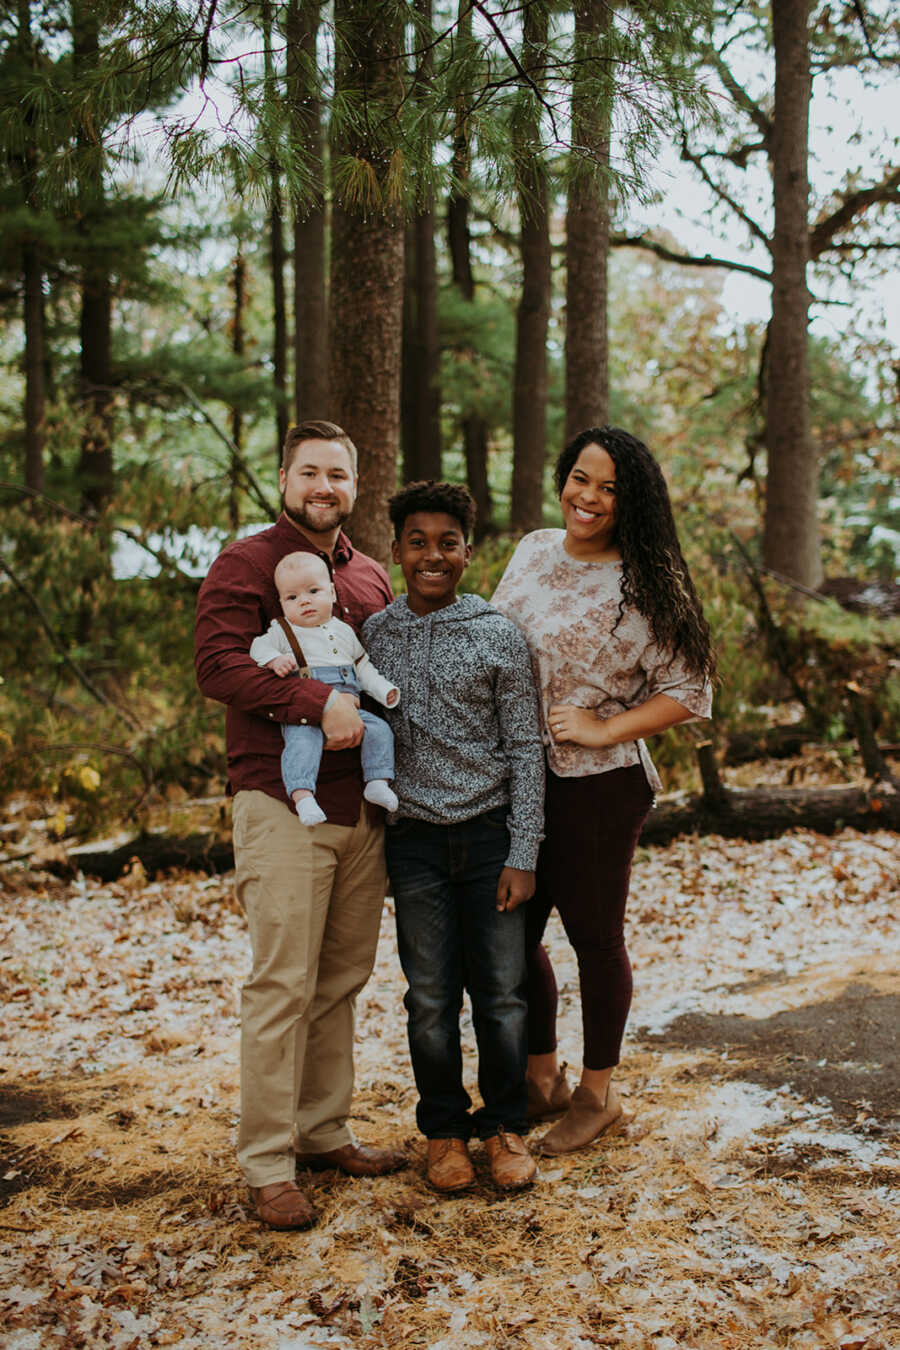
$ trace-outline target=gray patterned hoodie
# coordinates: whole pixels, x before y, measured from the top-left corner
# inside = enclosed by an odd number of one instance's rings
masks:
[[[405,595],[367,620],[361,633],[372,662],[402,691],[399,706],[384,711],[395,735],[396,771],[393,786],[401,802],[395,817],[412,817],[436,823],[458,823],[500,806],[509,806],[510,849],[506,865],[533,871],[543,828],[544,759],[539,727],[537,696],[528,649],[518,629],[479,596],[464,593],[451,605],[421,617],[409,609]]]

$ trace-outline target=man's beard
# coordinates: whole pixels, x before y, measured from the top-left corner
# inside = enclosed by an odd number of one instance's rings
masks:
[[[326,533],[341,526],[348,519],[350,512],[342,510],[341,506],[336,503],[326,510],[319,509],[314,516],[309,515],[306,503],[299,508],[289,506],[282,495],[281,503],[283,511],[294,524],[314,534]]]

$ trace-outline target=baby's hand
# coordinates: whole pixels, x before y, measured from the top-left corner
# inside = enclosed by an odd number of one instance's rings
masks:
[[[266,667],[271,670],[280,677],[288,676],[297,666],[296,659],[291,655],[281,655],[266,663]]]
[[[386,707],[394,707],[398,702],[400,695],[399,689],[394,689],[390,690],[386,697]]]

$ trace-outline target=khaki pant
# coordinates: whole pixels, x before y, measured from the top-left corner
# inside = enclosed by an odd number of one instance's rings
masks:
[[[354,1004],[373,967],[385,889],[383,827],[369,824],[364,807],[356,827],[326,824],[303,826],[289,807],[259,790],[242,790],[234,798],[233,817],[237,896],[248,919],[253,962],[241,999],[241,1110],[237,1157],[249,1184],[256,1187],[294,1178],[294,1150],[321,1153],[353,1141],[347,1122],[353,1087]]]

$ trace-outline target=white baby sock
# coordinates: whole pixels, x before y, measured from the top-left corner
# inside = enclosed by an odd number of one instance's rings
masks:
[[[296,803],[296,812],[301,822],[310,826],[324,822],[328,819],[313,796],[300,798]]]
[[[397,810],[399,804],[398,799],[386,780],[370,780],[365,786],[363,795],[367,801],[379,805],[392,812]]]

